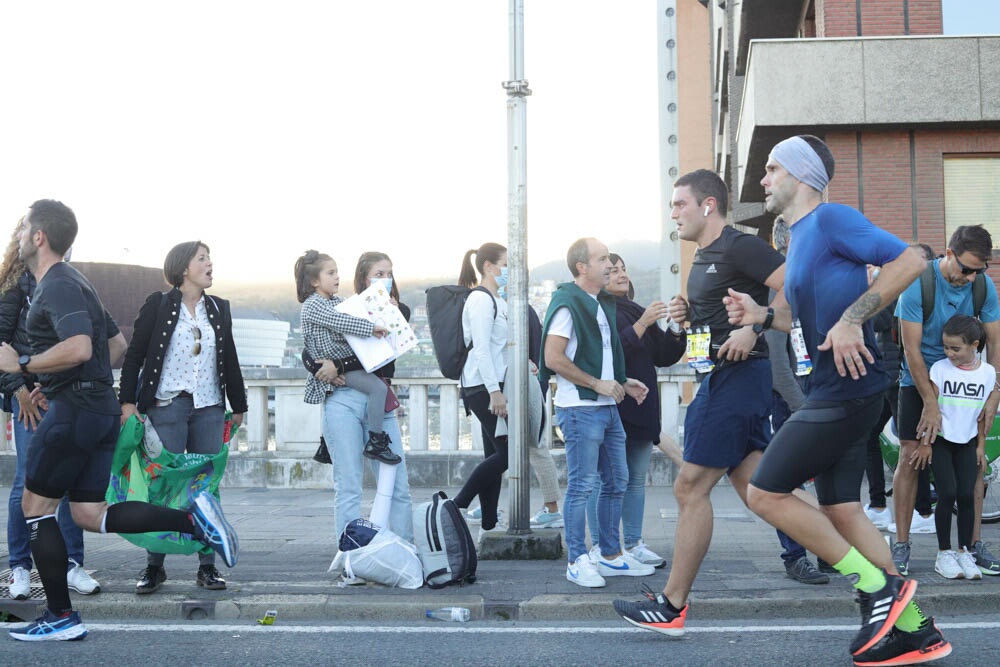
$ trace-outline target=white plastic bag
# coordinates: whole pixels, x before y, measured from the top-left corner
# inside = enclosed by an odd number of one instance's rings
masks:
[[[329,571],[335,573],[342,571],[346,579],[360,578],[389,586],[410,589],[420,588],[423,583],[423,569],[415,547],[387,529],[382,528],[367,545],[346,551],[339,551],[331,564]]]

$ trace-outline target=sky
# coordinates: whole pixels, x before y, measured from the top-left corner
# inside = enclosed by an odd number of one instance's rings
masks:
[[[348,275],[363,250],[381,250],[393,256],[397,278],[457,275],[463,252],[487,241],[507,242],[506,94],[500,83],[508,78],[508,0],[368,0],[175,0],[169,3],[128,0],[37,0],[0,5],[0,80],[6,99],[0,125],[0,216],[12,229],[33,200],[59,198],[74,209],[82,227],[73,254],[75,261],[107,261],[159,266],[171,245],[197,238],[211,246],[217,280],[251,283],[291,279],[294,260],[308,247],[332,254]],[[534,94],[527,99],[528,257],[531,266],[563,257],[570,242],[580,236],[658,241],[660,234],[657,118],[655,1],[525,0],[525,75]],[[1000,33],[1000,3],[995,0],[945,0],[946,34]]]

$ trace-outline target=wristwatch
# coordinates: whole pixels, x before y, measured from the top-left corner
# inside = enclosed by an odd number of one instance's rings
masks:
[[[752,328],[754,332],[759,335],[764,331],[771,328],[775,313],[773,307],[768,307],[765,319],[762,324],[754,324]]]
[[[27,374],[29,372],[27,367],[31,360],[31,356],[27,354],[24,354],[19,356],[18,362],[21,369],[22,373]]]

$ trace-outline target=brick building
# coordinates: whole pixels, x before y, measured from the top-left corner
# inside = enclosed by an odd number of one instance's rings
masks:
[[[875,223],[905,240],[928,243],[941,254],[954,226],[984,223],[1000,248],[1000,36],[943,36],[941,0],[744,0],[738,3],[721,0],[700,0],[696,3],[679,3],[679,9],[707,12],[711,42],[709,56],[715,83],[711,102],[713,122],[714,167],[731,185],[734,223],[769,233],[772,221],[763,208],[763,192],[759,184],[770,147],[794,134],[811,133],[826,140],[838,161],[829,199],[856,207]],[[691,152],[700,153],[703,139],[682,137]]]

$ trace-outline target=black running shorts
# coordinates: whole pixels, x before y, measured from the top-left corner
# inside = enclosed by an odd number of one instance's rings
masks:
[[[860,501],[860,487],[865,468],[867,439],[881,413],[883,402],[883,391],[868,397],[843,401],[808,401],[785,422],[771,440],[750,483],[762,490],[775,493],[790,493],[811,479],[815,479],[815,486],[820,505],[832,505]]]
[[[68,401],[56,398],[49,401],[49,409],[37,428],[28,447],[25,488],[38,495],[48,498],[60,498],[68,492],[71,502],[100,502],[104,500],[109,481],[111,464],[120,428],[119,416],[94,413],[80,408]]]

